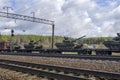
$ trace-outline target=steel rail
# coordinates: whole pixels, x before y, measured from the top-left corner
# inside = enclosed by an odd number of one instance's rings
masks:
[[[120,78],[120,73],[113,72],[109,72],[94,70],[82,69],[67,67],[58,66],[48,65],[38,64],[25,62],[15,61],[8,60],[0,59],[0,62],[4,62],[8,64],[11,63],[9,64],[13,64],[25,66],[37,68],[47,69],[50,70],[54,70],[59,72],[63,71],[65,73],[71,73],[76,75],[77,73],[77,75],[84,74],[88,76],[91,76],[89,75],[96,77],[108,79],[118,79],[119,80]]]
[[[0,67],[3,68],[13,70],[19,72],[27,73],[33,75],[37,75],[39,77],[47,77],[48,79],[55,80],[53,79],[62,80],[88,80],[90,79],[83,78],[77,77],[79,76],[74,76],[63,74],[56,73],[48,71],[35,69],[30,68],[26,67],[18,66],[8,64],[0,63]]]
[[[84,59],[97,60],[105,60],[116,61],[120,61],[120,56],[103,56],[89,55],[84,55],[70,54],[58,54],[46,53],[48,54],[44,53],[46,54],[32,53],[0,53],[0,55],[9,55],[22,56],[30,56],[34,57],[32,56],[37,57],[49,57],[62,58],[67,58],[80,59]]]

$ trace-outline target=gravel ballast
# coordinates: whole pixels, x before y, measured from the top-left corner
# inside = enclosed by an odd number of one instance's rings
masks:
[[[8,69],[6,69],[0,68],[0,80],[41,80],[43,79],[39,78],[36,76],[31,75],[27,74],[24,73],[24,74],[20,72],[12,71]]]
[[[48,57],[50,58],[46,57],[38,57],[24,56],[18,56],[4,55],[0,55],[0,59],[4,59],[11,60],[19,61],[28,62],[42,64],[51,64],[49,65],[53,64],[51,65],[63,66],[70,67],[81,68],[93,70],[99,70],[111,72],[118,72],[119,74],[120,70],[120,61],[109,61],[105,60],[107,61],[97,60],[91,60],[77,59],[73,59],[67,58],[69,59],[63,58],[52,58]]]

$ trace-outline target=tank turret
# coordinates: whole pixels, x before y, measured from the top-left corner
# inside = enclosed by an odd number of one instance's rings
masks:
[[[64,37],[64,39],[62,43],[57,43],[55,44],[58,49],[78,49],[82,47],[83,45],[82,41],[80,44],[80,40],[84,37],[86,36],[83,36],[74,40],[70,40],[68,37]],[[79,43],[78,44],[78,42],[79,42]]]
[[[120,33],[117,33],[117,37],[115,37],[110,41],[106,41],[102,43],[108,48],[114,50],[120,50]]]
[[[35,42],[34,45],[35,46],[34,49],[42,49],[43,47],[41,43],[40,44],[40,40],[39,40]]]
[[[29,43],[24,45],[24,48],[27,49],[42,49],[42,45],[39,43],[37,43],[41,40],[39,40],[35,42],[34,42],[32,39]]]

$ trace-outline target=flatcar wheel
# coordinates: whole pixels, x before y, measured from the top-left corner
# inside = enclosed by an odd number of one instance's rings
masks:
[[[80,51],[82,52],[78,52],[78,54],[83,55],[88,55],[87,51],[85,50]]]
[[[106,51],[104,52],[105,56],[111,56],[112,54],[112,52],[110,51]]]
[[[52,54],[56,54],[56,52],[55,51],[51,51],[48,53]]]
[[[25,51],[28,53],[32,53],[32,51],[30,50]]]
[[[112,54],[111,50],[110,52],[109,50],[108,55],[111,56]]]
[[[87,53],[88,55],[92,55],[92,51],[89,51],[88,49]]]
[[[101,56],[102,56],[102,52],[100,51],[96,51],[96,55]]]
[[[83,55],[91,55],[93,53],[89,50],[84,50],[83,53]]]
[[[50,51],[46,51],[45,54],[50,54]]]
[[[62,52],[61,51],[57,51],[56,54],[62,54]]]

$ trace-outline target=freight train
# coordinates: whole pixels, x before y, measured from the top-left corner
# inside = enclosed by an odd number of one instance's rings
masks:
[[[44,49],[42,45],[40,43],[39,46],[37,42],[38,42],[40,41],[34,42],[35,41],[30,41],[29,44],[25,44],[24,47],[24,49],[21,49],[19,45],[12,45],[12,46],[11,48],[10,43],[7,42],[6,44],[6,42],[0,43],[0,52],[12,52],[16,53],[25,52],[34,53],[32,52],[37,52],[41,54],[62,54],[64,52],[77,52],[78,55],[92,55],[92,53],[95,53],[96,55],[109,56],[107,55],[111,56],[112,54],[112,52],[116,52],[120,53],[120,33],[117,33],[117,37],[113,38],[113,40],[109,41],[104,41],[103,43],[107,48],[108,49],[103,49],[87,48],[82,48],[83,44],[81,41],[81,39],[85,37],[86,36],[83,36],[75,40],[70,40],[66,37],[65,36],[63,42],[59,43],[57,43],[55,44],[57,48],[55,49]],[[9,43],[9,47],[8,45]],[[5,47],[6,46],[8,47]]]

